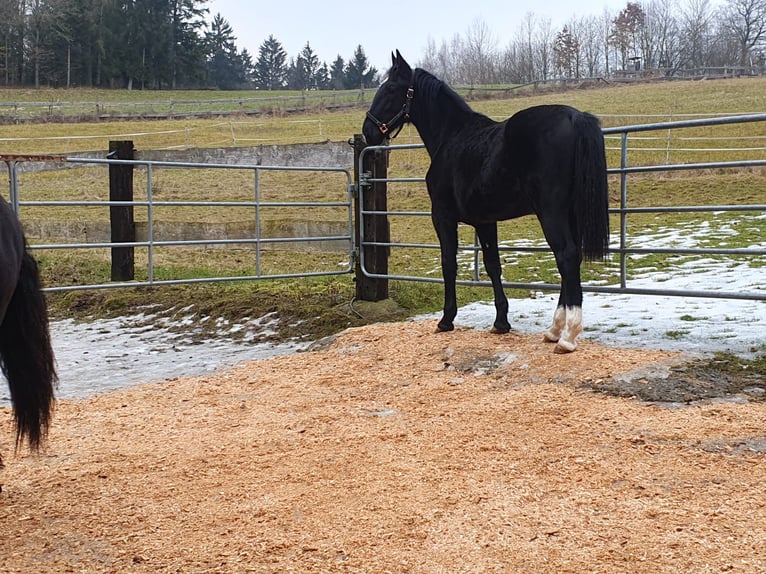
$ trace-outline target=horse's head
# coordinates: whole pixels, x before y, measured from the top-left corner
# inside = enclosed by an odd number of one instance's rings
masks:
[[[413,74],[412,69],[397,50],[395,54],[392,53],[392,66],[389,71],[387,78],[379,88],[366,115],[362,130],[368,145],[378,145],[388,138],[395,137],[409,118],[412,100],[414,96],[413,85]]]

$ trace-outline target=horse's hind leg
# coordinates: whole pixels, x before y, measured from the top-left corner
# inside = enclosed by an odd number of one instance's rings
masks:
[[[580,279],[580,254],[575,245],[571,244],[562,251],[556,253],[556,260],[561,276],[562,291],[559,304],[554,314],[553,328],[559,325],[564,314],[564,327],[557,342],[555,350],[556,353],[566,353],[574,351],[577,346],[576,340],[583,331],[582,322],[582,291]]]
[[[496,223],[475,226],[482,250],[484,265],[493,287],[496,317],[492,330],[495,333],[508,333],[511,327],[508,321],[508,301],[503,290],[501,272],[501,266],[499,254]]]
[[[566,324],[566,313],[563,283],[562,286],[557,306],[554,315],[552,325],[544,334],[544,336],[547,341],[555,343],[559,341],[562,333]]]
[[[576,340],[582,332],[582,290],[580,276],[581,255],[570,231],[570,227],[566,220],[562,221],[554,217],[546,217],[538,216],[547,240],[553,251],[561,278],[561,292],[551,327],[544,335],[546,340],[557,343],[555,353],[566,353],[574,351],[577,346]]]

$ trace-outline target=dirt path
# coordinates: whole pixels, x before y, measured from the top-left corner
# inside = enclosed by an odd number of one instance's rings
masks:
[[[672,353],[607,348],[587,341],[572,355],[558,356],[535,335],[495,336],[470,329],[435,335],[432,321],[371,326],[347,331],[322,349],[250,363],[217,375],[145,385],[76,401],[60,400],[46,454],[14,456],[9,413],[0,442],[7,466],[0,474],[0,572],[395,572],[399,573],[484,572],[749,572],[766,572],[766,460],[761,447],[766,435],[766,403],[711,401],[675,409],[592,392],[585,388],[633,370],[674,360]]]

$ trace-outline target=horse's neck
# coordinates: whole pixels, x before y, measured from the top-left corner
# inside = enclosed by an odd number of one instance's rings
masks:
[[[425,81],[434,83],[421,91],[416,90],[411,119],[431,157],[443,142],[460,129],[473,113],[460,102],[454,101],[447,93],[441,93],[440,87],[442,83],[429,75]]]

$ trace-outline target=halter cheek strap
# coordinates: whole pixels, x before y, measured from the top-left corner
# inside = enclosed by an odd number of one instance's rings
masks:
[[[399,112],[388,122],[383,122],[379,120],[368,111],[366,115],[378,128],[381,133],[385,136],[394,139],[400,132],[404,125],[410,118],[410,113],[413,97],[414,99],[414,87],[410,86],[407,91],[405,102]],[[393,135],[389,136],[391,129],[397,129]],[[401,119],[401,123],[397,124]]]

